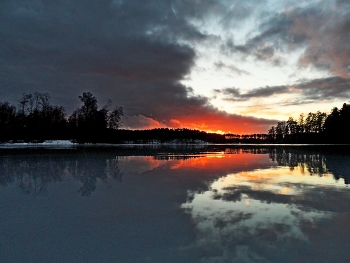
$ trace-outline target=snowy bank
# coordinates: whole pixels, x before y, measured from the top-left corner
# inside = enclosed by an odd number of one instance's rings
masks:
[[[0,148],[21,148],[34,147],[32,148],[41,147],[52,147],[63,148],[76,146],[78,144],[71,142],[73,141],[65,140],[49,140],[51,141],[46,141],[38,143],[34,142],[15,142],[17,143],[9,142],[1,143],[0,146]]]

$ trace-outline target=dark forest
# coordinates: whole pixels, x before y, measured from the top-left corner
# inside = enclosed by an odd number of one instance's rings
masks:
[[[329,115],[319,111],[315,113],[301,114],[298,120],[291,117],[286,121],[279,122],[268,130],[266,134],[218,134],[184,128],[178,129],[161,128],[149,130],[128,130],[122,129],[123,107],[117,107],[111,108],[112,102],[108,101],[105,106],[99,108],[97,100],[91,92],[84,92],[79,98],[82,105],[68,117],[63,107],[51,105],[50,94],[35,92],[33,93],[25,93],[19,101],[17,107],[7,102],[0,102],[0,142],[43,142],[47,140],[70,140],[77,143],[138,143],[142,144],[153,143],[265,143],[350,143],[348,124],[350,120],[350,105],[344,103],[340,109],[334,107]]]

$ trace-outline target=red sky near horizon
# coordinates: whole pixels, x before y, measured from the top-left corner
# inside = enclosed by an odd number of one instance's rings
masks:
[[[135,129],[143,129],[166,128],[183,128],[194,129],[208,132],[221,133],[246,134],[266,134],[269,128],[278,122],[263,120],[251,117],[242,117],[220,112],[202,112],[202,115],[195,114],[191,115],[176,116],[176,118],[172,118],[169,122],[161,123],[152,118],[147,118],[143,116],[138,116],[139,119],[143,119],[143,121],[137,121],[137,126],[134,127],[130,126],[122,126],[122,128]]]
[[[333,107],[340,107],[350,96],[350,22],[350,7],[347,1],[330,0],[300,1],[214,1],[210,0],[192,1],[175,1],[171,0],[155,1],[134,0],[124,1],[26,1],[6,0],[0,7],[2,50],[0,65],[0,99],[16,105],[21,94],[35,92],[50,93],[54,103],[64,107],[69,114],[79,107],[78,97],[82,92],[91,91],[102,103],[111,98],[114,106],[124,107],[123,129],[187,128],[213,132],[243,134],[267,133],[268,129],[279,121],[287,121],[290,116],[297,118],[302,113],[321,111],[329,113]]]

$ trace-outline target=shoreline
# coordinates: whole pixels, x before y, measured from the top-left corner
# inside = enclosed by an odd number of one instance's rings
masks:
[[[42,142],[18,142],[14,143],[12,142],[8,142],[0,143],[0,149],[26,148],[48,148],[52,147],[56,148],[64,148],[87,147],[121,147],[146,146],[144,147],[153,146],[215,146],[269,146],[267,147],[274,146],[350,146],[350,144],[329,144],[323,143],[317,144],[313,143],[307,144],[289,144],[261,143],[219,143],[197,142],[192,143],[170,142],[162,143],[158,142],[150,143],[128,143],[130,142],[116,144],[112,143],[79,143],[73,142],[69,140],[49,140]]]

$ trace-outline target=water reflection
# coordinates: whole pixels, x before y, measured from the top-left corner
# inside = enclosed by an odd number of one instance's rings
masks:
[[[200,262],[330,262],[335,260],[330,255],[337,254],[338,262],[346,262],[349,252],[344,250],[344,246],[334,248],[329,240],[346,242],[345,237],[349,238],[350,230],[346,228],[340,239],[337,235],[346,224],[345,218],[349,215],[350,210],[349,197],[349,189],[341,182],[337,182],[341,176],[331,175],[327,166],[328,158],[320,154],[295,154],[285,151],[277,152],[273,150],[269,152],[270,159],[278,163],[278,167],[226,174],[210,183],[208,190],[201,192],[188,192],[188,201],[181,206],[186,212],[190,214],[197,230],[197,235],[194,246],[188,247],[188,251],[200,251]],[[339,225],[328,225],[336,219]],[[323,231],[324,226],[333,230]],[[312,177],[313,173],[323,177]],[[332,246],[333,252],[329,250],[328,246]],[[349,165],[347,161],[343,166]]]
[[[347,184],[350,182],[349,155],[345,154],[336,154],[323,151],[306,149],[295,147],[237,147],[233,148],[221,147],[212,148],[210,152],[202,148],[185,148],[184,153],[181,153],[181,148],[153,149],[142,148],[142,150],[128,147],[127,150],[134,156],[124,156],[125,149],[111,154],[87,154],[79,151],[73,154],[57,154],[48,156],[41,154],[28,155],[0,156],[0,185],[4,186],[16,182],[23,193],[39,195],[46,193],[48,184],[54,182],[61,182],[65,176],[71,176],[82,184],[78,192],[85,196],[91,195],[95,190],[98,181],[103,182],[112,177],[118,181],[122,180],[123,174],[118,165],[118,160],[124,158],[124,169],[128,172],[141,172],[150,171],[161,166],[168,166],[174,169],[187,167],[187,169],[205,170],[211,177],[215,171],[222,173],[236,171],[258,169],[265,166],[281,166],[288,167],[292,171],[296,169],[303,174],[323,176],[330,176]],[[266,162],[266,155],[270,157],[271,163]],[[148,153],[153,155],[141,156]]]
[[[47,189],[47,185],[51,182],[59,182],[63,180],[63,176],[65,168],[61,162],[56,162],[58,160],[39,157],[33,156],[35,157],[26,158],[19,160],[16,158],[0,158],[0,185],[5,186],[16,182],[24,194],[29,194],[33,193],[38,194],[36,195],[45,193]]]
[[[295,147],[277,147],[275,148],[270,148],[268,153],[270,158],[277,163],[282,166],[289,166],[291,170],[298,168],[304,174],[306,170],[309,175],[317,175],[321,177],[330,173],[333,174],[335,180],[344,179],[344,184],[349,184],[350,180],[350,157],[348,153],[329,152],[324,149],[316,151],[317,150],[301,150]]]
[[[109,177],[121,182],[123,174],[118,167],[118,157],[105,159],[94,156],[74,155],[69,156],[61,155],[46,156],[42,155],[26,156],[20,156],[4,157],[0,158],[0,185],[5,186],[12,184],[17,184],[24,194],[30,194],[39,195],[46,194],[48,185],[53,182],[62,182],[66,176],[71,176],[82,184],[78,191],[83,196],[90,196],[95,189],[98,181],[105,182]]]
[[[105,160],[101,159],[96,160],[89,158],[90,159],[85,158],[83,160],[68,162],[66,167],[69,173],[75,179],[81,182],[82,186],[80,188],[78,192],[83,196],[89,196],[95,191],[96,187],[97,181],[104,182],[109,178],[113,178],[121,182],[123,174],[120,170],[118,166],[118,158],[108,159]]]
[[[32,150],[28,153],[4,154],[0,156],[0,219],[0,252],[3,262],[348,262],[350,253],[346,245],[350,236],[348,221],[350,217],[350,191],[348,187],[349,169],[349,154],[296,147],[216,147],[209,150],[186,148],[184,152],[179,149],[144,149],[140,152],[132,148],[107,150],[77,149],[70,151],[44,152]],[[18,194],[19,190],[27,195]]]

